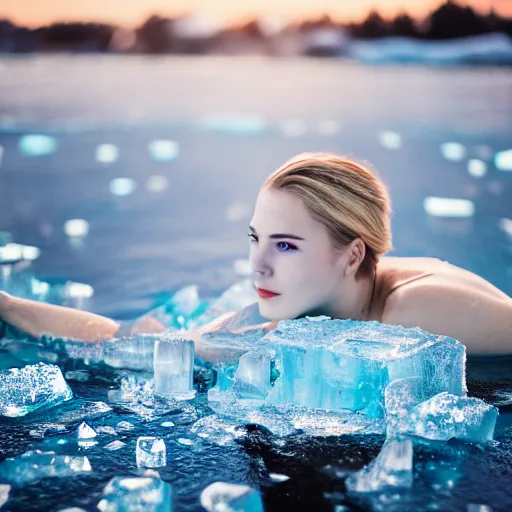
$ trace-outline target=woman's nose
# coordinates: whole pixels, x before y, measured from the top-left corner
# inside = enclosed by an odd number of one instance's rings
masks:
[[[265,256],[264,251],[260,250],[256,248],[251,248],[250,255],[250,263],[253,273],[258,276],[262,276],[266,277],[272,275],[272,270],[270,265]]]

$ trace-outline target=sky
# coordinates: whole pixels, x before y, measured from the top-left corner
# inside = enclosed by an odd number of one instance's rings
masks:
[[[280,20],[294,20],[329,13],[335,18],[347,21],[360,21],[371,9],[376,8],[385,16],[390,16],[404,10],[413,16],[420,17],[439,5],[443,0],[251,0],[22,0],[0,0],[0,19],[6,18],[18,24],[33,27],[57,21],[95,21],[111,23],[127,27],[138,27],[149,15],[156,14],[172,16],[177,14],[194,13],[222,22],[238,22],[261,15]],[[512,17],[512,0],[458,0],[462,4],[469,5],[486,13],[492,6],[500,15]]]

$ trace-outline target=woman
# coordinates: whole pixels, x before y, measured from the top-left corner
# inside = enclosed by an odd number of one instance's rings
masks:
[[[391,250],[390,201],[384,184],[363,166],[353,161],[331,154],[301,154],[286,163],[267,178],[259,193],[250,225],[250,257],[261,315],[272,322],[266,327],[271,328],[277,320],[296,318],[306,315],[327,315],[333,318],[347,318],[421,327],[427,331],[456,338],[465,345],[469,354],[498,355],[512,352],[512,299],[481,277],[445,262],[430,258],[381,257]],[[0,293],[0,317],[21,330],[36,336],[46,333],[85,340],[96,340],[115,336],[121,326],[112,320],[86,312],[15,298]],[[201,356],[200,333],[218,329],[227,322],[225,318],[190,335],[196,342],[197,353]],[[164,328],[155,321],[145,320],[148,324],[135,326],[138,331],[155,332]]]

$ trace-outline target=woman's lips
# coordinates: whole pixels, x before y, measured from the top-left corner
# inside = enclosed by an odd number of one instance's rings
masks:
[[[277,296],[280,295],[280,294],[267,290],[261,288],[255,287],[258,294],[261,298],[266,299],[272,298]]]

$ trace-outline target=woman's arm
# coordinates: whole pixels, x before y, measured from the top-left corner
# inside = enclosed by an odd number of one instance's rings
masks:
[[[120,324],[108,318],[88,312],[71,308],[19,298],[0,292],[0,318],[20,330],[34,337],[40,337],[47,334],[59,337],[77,339],[85,341],[95,341],[114,337],[119,328]]]

